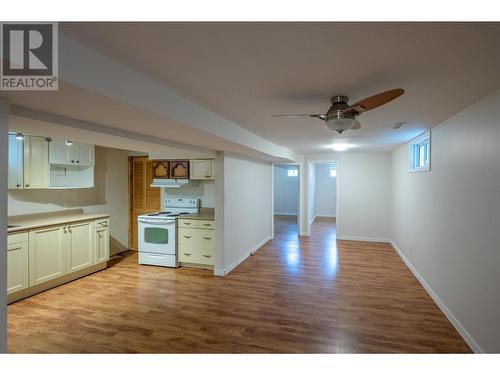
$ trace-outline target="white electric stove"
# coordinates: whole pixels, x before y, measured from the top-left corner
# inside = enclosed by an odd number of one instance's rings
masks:
[[[176,239],[176,217],[192,213],[199,212],[200,200],[196,198],[165,198],[162,211],[138,216],[138,228],[139,264],[144,264],[168,267],[178,267]]]

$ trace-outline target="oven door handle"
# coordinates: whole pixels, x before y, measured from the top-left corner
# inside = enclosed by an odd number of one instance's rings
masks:
[[[175,224],[175,220],[163,221],[155,221],[143,220],[139,219],[138,221],[141,223],[155,225],[168,225]]]

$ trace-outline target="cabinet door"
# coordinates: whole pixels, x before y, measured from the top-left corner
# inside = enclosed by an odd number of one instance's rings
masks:
[[[23,157],[24,151],[23,140],[17,140],[15,134],[9,134],[8,137],[8,189],[22,189],[24,184],[23,183]]]
[[[73,156],[74,146],[73,144],[67,145],[66,140],[54,139],[49,143],[49,162],[52,164],[71,165],[74,160],[74,154]]]
[[[28,261],[28,242],[17,243],[8,245],[7,252],[7,292],[8,294],[22,290],[29,286]]]
[[[109,260],[109,226],[106,224],[101,225],[97,223],[96,232],[96,263],[100,263],[105,262]]]
[[[215,179],[215,160],[207,160],[207,173],[208,179]]]
[[[63,226],[44,228],[36,230],[30,230],[29,235],[29,285],[33,286],[56,278],[65,275],[65,241],[66,237],[64,231]]]
[[[166,179],[170,178],[169,161],[154,160],[152,163],[153,173],[153,179]]]
[[[191,160],[190,163],[190,179],[201,180],[207,179],[208,174],[207,167],[207,161],[205,160]]]
[[[80,223],[73,223],[67,226],[66,233],[67,240],[66,245],[66,273],[71,273],[90,266],[95,263],[95,227],[94,222],[84,222]]]
[[[24,188],[29,189],[44,188],[48,188],[49,163],[48,162],[48,143],[44,137],[26,136],[24,140]]]
[[[173,160],[169,162],[170,166],[170,178],[175,179],[189,179],[189,161],[188,161]]]
[[[95,148],[93,145],[83,144],[76,144],[74,151],[75,152],[74,159],[76,164],[84,166],[95,166]]]

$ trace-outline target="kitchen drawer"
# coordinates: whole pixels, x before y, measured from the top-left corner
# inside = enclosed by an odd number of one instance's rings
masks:
[[[201,253],[200,263],[203,264],[210,265],[214,265],[214,249],[212,248],[202,248]]]
[[[110,223],[110,219],[109,218],[106,218],[102,219],[98,219],[95,221],[96,225],[97,228],[102,227],[109,227]]]
[[[203,229],[215,229],[215,223],[214,221],[202,220],[198,220],[198,228]]]
[[[27,242],[28,240],[28,233],[27,231],[25,232],[9,234],[8,235],[8,245],[9,245],[22,242]]]
[[[201,248],[206,249],[204,248],[213,249],[215,246],[215,232],[212,230],[198,229],[199,241],[198,243],[200,247]]]
[[[189,219],[178,219],[178,224],[180,228],[196,228],[197,226],[197,220]]]
[[[178,254],[180,263],[181,262],[188,263],[201,263],[201,255],[200,251],[196,249],[196,247],[187,246],[182,244],[179,248],[179,254]]]
[[[192,245],[198,244],[200,241],[200,235],[199,230],[195,229],[187,228],[179,228],[179,241],[178,239],[179,244],[183,244]]]

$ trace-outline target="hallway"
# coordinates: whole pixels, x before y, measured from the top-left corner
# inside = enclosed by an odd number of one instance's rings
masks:
[[[171,269],[138,265],[135,252],[116,259],[108,269],[10,305],[8,309],[9,353],[100,353],[107,352],[182,353],[403,353],[470,352],[468,347],[389,244],[335,240],[335,222],[330,219],[317,219],[313,225],[310,238],[298,238],[295,217],[276,217],[275,239],[269,242],[226,277],[214,277],[211,271],[185,268]]]

